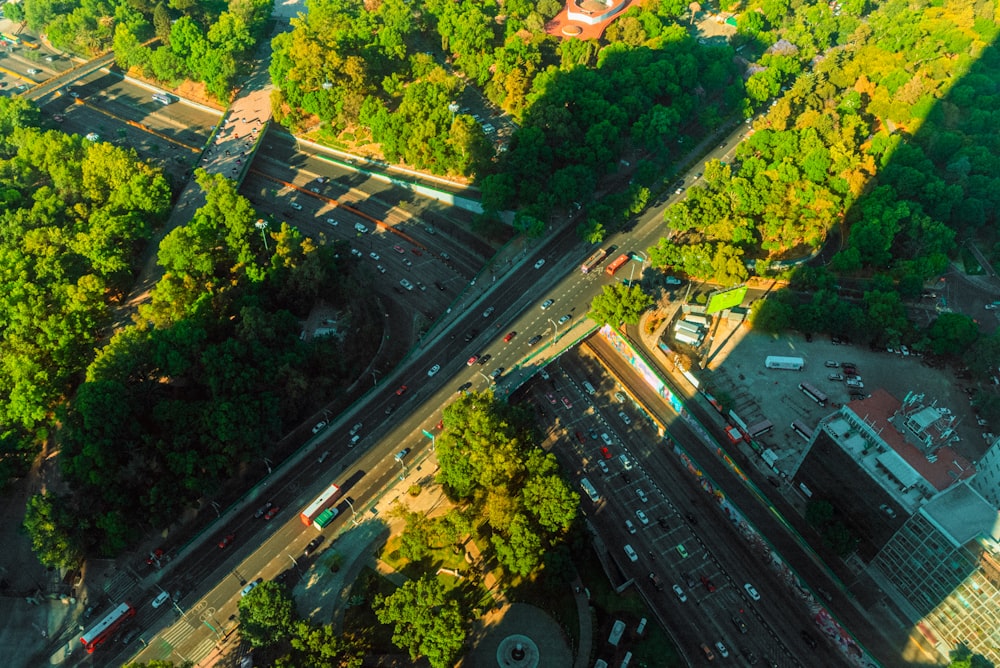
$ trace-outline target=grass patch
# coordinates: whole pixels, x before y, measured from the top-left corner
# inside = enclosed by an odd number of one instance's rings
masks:
[[[633,652],[633,664],[640,666],[681,667],[686,666],[669,637],[634,588],[629,588],[620,594],[616,593],[596,558],[576,561],[581,578],[591,592],[591,604],[595,611],[594,638],[595,659],[602,658],[612,665],[620,664],[626,651]],[[616,620],[621,620],[628,626],[617,649],[611,647],[606,641]],[[636,635],[636,627],[643,616],[648,620],[643,636]]]
[[[967,275],[982,275],[986,272],[975,256],[969,251],[967,247],[963,246],[960,251],[960,255],[964,270]]]

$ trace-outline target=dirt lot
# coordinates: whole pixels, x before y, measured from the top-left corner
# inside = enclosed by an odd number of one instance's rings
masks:
[[[728,394],[737,413],[749,424],[766,419],[774,424],[773,431],[756,439],[779,454],[778,470],[794,471],[806,442],[789,427],[794,420],[801,420],[812,428],[823,417],[850,401],[848,387],[841,381],[830,381],[827,376],[840,370],[824,367],[825,360],[855,363],[865,386],[863,394],[880,387],[902,400],[909,392],[924,393],[924,403],[950,408],[959,419],[956,430],[962,441],[952,444],[958,453],[971,460],[978,460],[987,447],[980,434],[990,428],[978,426],[967,396],[948,368],[936,369],[924,365],[919,358],[872,351],[867,345],[833,345],[827,337],[816,336],[811,343],[798,334],[770,336],[722,323],[713,330],[709,369],[699,374],[706,391]],[[806,367],[801,372],[766,369],[763,362],[768,355],[802,357]],[[829,397],[826,407],[821,408],[798,389],[798,384],[807,380]]]

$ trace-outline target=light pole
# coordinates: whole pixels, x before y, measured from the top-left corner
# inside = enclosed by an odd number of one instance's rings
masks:
[[[255,227],[261,231],[262,236],[265,246],[265,250],[269,250],[265,231],[268,227],[268,223],[262,219],[258,219],[255,224]]]
[[[558,324],[553,320],[549,317],[549,321],[553,326],[553,340],[552,345],[554,346],[557,340],[558,336]]]
[[[401,473],[399,479],[400,481],[404,481],[407,473],[406,467],[405,463],[403,459],[400,459],[399,462],[401,466]]]
[[[269,476],[272,472],[272,469],[271,462],[266,458],[264,458],[264,462],[268,470],[268,471]]]
[[[357,527],[360,523],[357,518],[357,514],[352,502],[348,496],[344,498],[352,512],[352,523]]]
[[[301,573],[299,566],[297,562],[293,556],[287,553],[286,554],[292,562],[294,567],[296,568],[296,571]]]
[[[373,378],[373,386],[377,386],[377,378],[376,371],[371,369],[371,373]]]

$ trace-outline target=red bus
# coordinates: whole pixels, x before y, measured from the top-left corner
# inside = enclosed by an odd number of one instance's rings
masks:
[[[128,619],[134,616],[136,611],[127,603],[121,603],[80,638],[88,653],[92,653],[110,637]]]
[[[581,271],[586,274],[595,268],[607,255],[607,251],[603,249],[598,249],[585,261],[581,267]]]
[[[630,257],[626,254],[623,254],[610,263],[607,267],[605,271],[610,276],[614,276],[615,272],[629,261]]]
[[[337,496],[339,492],[339,488],[336,484],[332,484],[318,497],[307,507],[301,512],[300,518],[303,523],[308,526],[312,524],[314,520],[330,506]]]

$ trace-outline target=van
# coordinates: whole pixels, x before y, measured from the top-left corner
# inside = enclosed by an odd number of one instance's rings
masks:
[[[364,225],[360,223],[356,223],[354,227],[355,230],[359,233],[363,234],[368,232],[368,228]]]
[[[587,393],[591,395],[595,395],[596,391],[593,385],[588,381],[584,381],[582,384]]]
[[[624,546],[624,550],[628,556],[630,561],[634,562],[638,561],[638,556],[636,552],[631,545],[627,544]]]

